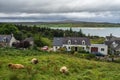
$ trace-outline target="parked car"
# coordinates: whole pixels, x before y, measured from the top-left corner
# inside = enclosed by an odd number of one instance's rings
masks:
[[[48,46],[45,46],[40,49],[46,51],[48,50]]]

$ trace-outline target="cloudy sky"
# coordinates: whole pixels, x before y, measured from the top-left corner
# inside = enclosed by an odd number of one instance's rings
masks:
[[[31,22],[38,21],[63,21],[67,20],[82,21],[99,22],[111,22],[120,23],[120,0],[0,0],[0,22],[5,22],[3,21],[12,22],[17,21],[15,22],[22,21],[33,21]]]

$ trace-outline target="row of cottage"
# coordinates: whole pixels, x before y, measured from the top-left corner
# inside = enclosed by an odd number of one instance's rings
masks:
[[[85,37],[55,37],[53,41],[53,50],[56,51],[61,48],[64,47],[65,47],[67,51],[71,51],[72,49],[73,47],[75,51],[78,51],[79,46],[80,47],[84,50],[94,54],[107,55],[108,55],[108,47],[111,51],[111,53],[113,53],[117,51],[120,51],[120,38],[113,36],[112,37],[112,33],[110,36],[106,36],[106,40],[105,40],[104,44],[92,44],[90,43],[90,39]]]
[[[98,54],[106,55],[108,54],[108,50],[109,48],[109,52],[114,54],[116,52],[120,52],[120,38],[118,37],[112,36],[112,33],[110,36],[106,36],[106,40],[105,40],[104,44],[91,44],[90,39],[85,37],[55,37],[53,40],[53,50],[56,51],[63,47],[66,48],[67,51],[71,51],[73,47],[75,51],[78,51],[80,47],[81,49],[82,47],[82,49],[91,53]],[[14,36],[13,34],[9,35],[0,35],[0,46],[8,46],[12,47],[13,42],[17,42],[17,41]],[[31,45],[35,44],[34,43],[34,42],[33,38],[29,37],[31,38],[26,38],[25,40],[30,42]]]
[[[15,38],[13,34],[9,34],[11,35],[0,35],[0,47],[12,47],[13,45],[13,43],[20,43],[20,41],[16,39]],[[34,44],[34,39],[32,37],[28,37],[30,38],[27,38],[23,40],[22,41],[22,42],[27,41],[28,41],[31,46],[35,45]]]

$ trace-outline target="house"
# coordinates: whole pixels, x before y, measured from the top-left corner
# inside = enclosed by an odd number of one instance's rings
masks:
[[[113,35],[111,34],[110,36],[106,36],[106,40],[105,43],[108,47],[110,51],[110,53],[114,53],[113,54],[118,51],[119,53],[120,51],[120,37],[111,36]]]
[[[33,48],[34,44],[34,39],[31,37],[27,38],[26,38],[23,40],[18,42],[18,41],[13,43],[13,47],[17,48],[26,49],[24,48],[29,48],[29,47]]]
[[[22,41],[28,41],[32,47],[33,45],[34,47],[34,41],[33,37],[28,37],[30,38],[26,38]]]
[[[90,39],[85,37],[55,37],[53,41],[53,51],[55,51],[59,50],[59,49],[64,47],[67,51],[71,51],[72,50],[77,51],[81,50],[79,49],[82,48],[82,50],[87,51],[91,53],[96,54],[107,55],[108,51],[107,53],[108,49],[107,45],[103,44],[92,44],[90,43]]]
[[[13,34],[9,35],[0,35],[0,46],[3,47],[7,47],[5,46],[12,47],[13,42],[16,42],[17,41],[14,36]]]
[[[104,44],[91,44],[90,49],[90,51],[88,52],[98,55],[107,55],[108,51],[108,46]]]
[[[74,46],[74,50],[77,51],[79,51],[77,50],[81,47],[83,50],[88,51],[87,47],[91,45],[90,42],[91,41],[87,38],[83,37],[55,37],[53,41],[53,50],[56,51],[60,48],[63,47],[65,47],[67,51],[71,51],[71,50]]]

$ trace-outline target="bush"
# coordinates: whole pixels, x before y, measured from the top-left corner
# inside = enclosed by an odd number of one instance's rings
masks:
[[[93,54],[79,53],[78,53],[74,55],[76,56],[76,57],[88,59],[94,59],[95,57],[95,55]]]
[[[88,54],[87,56],[86,54],[86,59],[91,59],[95,58],[95,55],[93,54]]]

